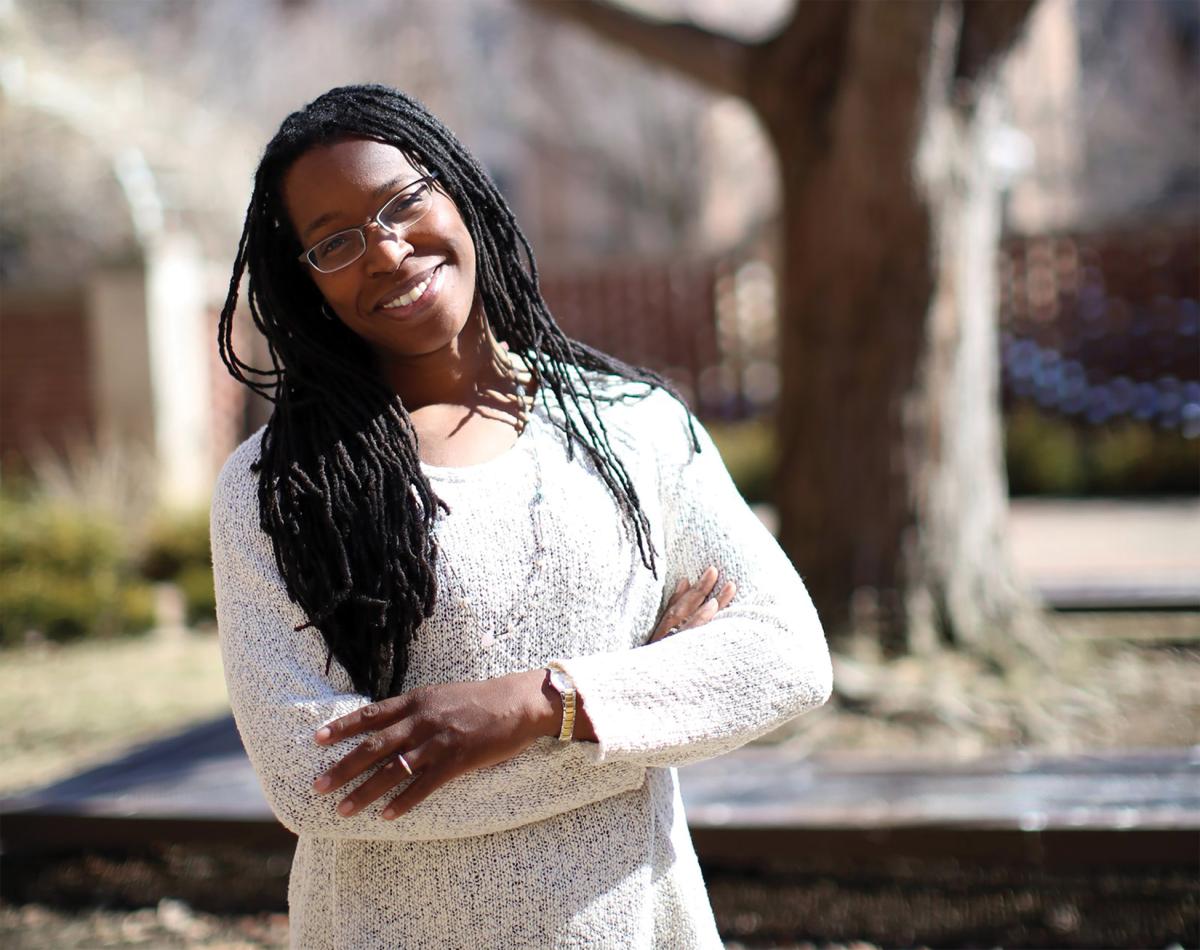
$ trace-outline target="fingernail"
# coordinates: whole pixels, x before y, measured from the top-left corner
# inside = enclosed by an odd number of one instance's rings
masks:
[[[331,781],[328,776],[319,776],[314,783],[315,791],[322,792],[329,788]]]
[[[339,804],[338,809],[339,813],[347,817],[353,810],[353,804],[350,800],[345,800]]]
[[[382,814],[383,818],[388,819],[393,819],[396,815],[395,809],[389,807],[384,810]]]
[[[323,727],[318,730],[315,737],[317,741],[324,741],[329,739],[331,735],[330,729],[326,727]]]

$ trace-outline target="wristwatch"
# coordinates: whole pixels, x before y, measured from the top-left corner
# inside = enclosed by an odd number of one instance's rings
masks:
[[[547,666],[551,686],[559,693],[562,707],[562,721],[559,736],[560,741],[571,741],[573,737],[574,725],[576,710],[576,690],[573,682],[567,673],[556,664]]]

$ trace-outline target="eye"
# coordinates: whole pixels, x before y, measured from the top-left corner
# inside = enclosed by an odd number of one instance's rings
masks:
[[[390,209],[394,213],[410,209],[421,204],[428,198],[430,190],[428,183],[423,181],[408,190],[397,195]]]
[[[332,236],[324,241],[317,247],[318,254],[325,255],[336,252],[345,246],[347,239],[344,234],[340,233]]]

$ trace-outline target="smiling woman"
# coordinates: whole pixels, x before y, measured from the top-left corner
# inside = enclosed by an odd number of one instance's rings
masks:
[[[662,379],[564,337],[541,299],[533,257],[508,207],[478,164],[444,126],[412,99],[382,86],[335,88],[285,120],[261,161],[220,327],[221,355],[234,376],[275,401],[271,420],[227,460],[213,497],[212,543],[223,660],[230,699],[249,756],[279,819],[299,835],[289,894],[293,945],[304,947],[719,947],[720,943],[682,811],[675,766],[728,751],[826,699],[830,689],[830,664],[819,623],[800,578],[734,488],[707,435]],[[258,370],[237,357],[231,328],[245,272],[253,318],[270,343],[273,366]]]

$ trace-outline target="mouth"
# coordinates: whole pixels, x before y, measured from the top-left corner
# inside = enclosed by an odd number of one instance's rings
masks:
[[[376,306],[375,310],[385,312],[390,316],[406,316],[423,308],[433,301],[440,289],[443,281],[444,264],[440,264],[409,282]]]

